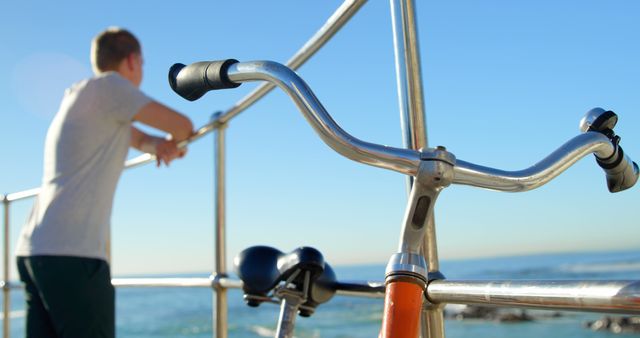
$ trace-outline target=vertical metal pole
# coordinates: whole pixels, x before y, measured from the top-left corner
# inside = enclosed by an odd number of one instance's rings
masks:
[[[404,146],[415,150],[428,147],[425,119],[418,38],[415,11],[415,4],[413,0],[390,0],[394,42],[397,82]],[[422,318],[422,338],[444,337],[444,323],[442,307],[425,307]],[[430,217],[427,221],[425,237],[423,245],[423,253],[427,262],[429,273],[440,275],[434,218]],[[407,181],[407,191],[411,191],[413,181],[410,176]]]
[[[214,275],[218,277],[226,276],[227,272],[226,261],[226,237],[225,233],[226,223],[225,174],[225,134],[226,124],[218,124],[214,143],[215,151],[215,213],[215,270]],[[227,290],[223,287],[216,287],[214,295],[215,301],[215,307],[213,317],[215,337],[220,338],[227,338],[227,332],[228,309],[227,302]],[[220,114],[216,114],[212,117],[217,120]]]
[[[427,146],[427,139],[424,114],[424,108],[419,51],[416,23],[414,12],[415,8],[412,0],[391,0],[391,10],[394,38],[394,44],[396,67],[397,83],[404,144],[406,148],[419,149]]]
[[[8,338],[10,335],[10,290],[9,280],[10,278],[9,257],[10,225],[9,214],[10,202],[7,195],[3,196],[4,216],[4,240],[3,263],[4,264],[3,277],[4,282],[3,285],[3,337]]]

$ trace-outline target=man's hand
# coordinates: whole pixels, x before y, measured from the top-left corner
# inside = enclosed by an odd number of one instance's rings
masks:
[[[157,167],[160,167],[163,162],[167,167],[175,159],[184,157],[187,151],[186,147],[181,149],[177,147],[177,143],[173,140],[162,140],[156,143],[156,151],[155,155],[156,157]]]
[[[131,129],[131,146],[143,152],[155,155],[158,168],[163,163],[167,166],[175,159],[184,157],[187,151],[187,148],[178,148],[177,143],[170,134],[165,138],[149,135],[132,126]]]

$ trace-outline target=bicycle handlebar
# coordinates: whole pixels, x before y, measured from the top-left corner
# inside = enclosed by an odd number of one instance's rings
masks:
[[[190,101],[195,101],[201,97],[210,90],[232,88],[238,87],[241,83],[234,83],[230,81],[227,75],[228,67],[239,62],[233,59],[208,62],[199,62],[186,66],[183,64],[177,63],[172,66],[169,71],[169,82],[172,89],[182,97]]]
[[[621,138],[615,134],[613,129],[618,121],[617,115],[611,111],[606,111],[601,108],[594,108],[587,113],[580,122],[580,130],[584,132],[591,131],[600,133],[606,136],[611,142],[615,148],[612,154],[608,157],[604,157],[596,155],[596,160],[599,166],[605,171],[606,175],[608,188],[610,192],[616,192],[624,190],[632,186],[637,182],[639,174],[638,165],[627,156],[619,145]]]
[[[633,186],[637,182],[640,170],[637,164],[624,154],[622,148],[618,146],[615,154],[611,156],[608,160],[596,159],[598,164],[605,170],[608,188],[610,192],[617,192],[625,190]]]
[[[511,192],[518,192],[532,190],[545,184],[557,176],[579,160],[588,154],[595,153],[607,158],[614,152],[613,146],[607,137],[597,132],[586,132],[571,139],[555,151],[539,162],[526,169],[514,171],[505,171],[469,163],[458,159],[454,168],[455,177],[454,183],[469,185],[495,190]]]
[[[243,82],[268,81],[280,87],[294,102],[305,118],[325,143],[340,154],[355,161],[399,172],[416,177],[421,160],[433,159],[438,160],[431,149],[418,151],[410,149],[397,148],[370,143],[355,138],[342,129],[331,117],[304,81],[293,71],[284,65],[270,61],[238,62],[234,59],[224,61],[200,62],[187,66],[178,63],[172,67],[169,73],[169,81],[172,87],[180,96],[192,101],[197,99],[210,90],[237,87]],[[506,171],[480,166],[460,160],[453,161],[454,178],[452,183],[470,185],[495,190],[512,192],[530,190],[541,186],[553,179],[581,158],[591,153],[595,154],[599,164],[605,169],[609,190],[615,192],[629,188],[635,184],[638,178],[638,166],[627,157],[617,143],[620,139],[611,137],[612,129],[600,130],[592,128],[570,140],[543,160],[529,168],[517,171]],[[599,124],[595,123],[598,115],[592,111],[587,113],[597,117],[589,120],[594,126],[611,126],[611,119]]]

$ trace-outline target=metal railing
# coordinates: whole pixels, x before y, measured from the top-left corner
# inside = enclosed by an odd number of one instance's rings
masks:
[[[422,337],[444,337],[443,313],[442,308],[446,303],[465,304],[479,304],[561,310],[640,314],[640,281],[513,281],[503,280],[481,281],[461,281],[437,279],[429,283],[425,292],[428,302],[424,308]],[[213,335],[220,338],[227,337],[227,290],[231,288],[242,288],[242,282],[227,275],[226,229],[225,166],[225,131],[230,120],[252,105],[274,88],[273,84],[265,82],[226,111],[216,114],[209,123],[198,129],[194,136],[180,146],[196,141],[212,131],[216,131],[214,142],[215,160],[215,264],[213,273],[207,278],[113,278],[112,282],[115,287],[165,287],[210,288],[214,297],[213,316]],[[421,84],[414,4],[412,0],[391,0],[399,100],[406,151],[410,152],[427,146],[426,129]],[[287,63],[288,68],[297,69],[328,41],[364,4],[366,0],[346,0],[320,29]],[[10,283],[9,253],[10,207],[12,202],[37,196],[39,189],[32,189],[0,196],[4,207],[4,249],[3,256],[4,268],[2,281],[4,318],[3,327],[3,337],[9,337],[10,290],[22,288],[20,284]],[[384,284],[380,282],[352,283],[339,282],[336,286],[338,294],[349,296],[384,297]],[[436,246],[435,225],[431,218],[424,241],[425,254],[431,274],[439,274],[439,265]],[[461,161],[456,175],[463,179],[471,174],[476,180],[482,169]],[[125,162],[127,170],[154,161],[153,155],[145,154]],[[518,190],[528,188],[506,180],[498,184]],[[396,169],[403,171],[408,169],[400,162]],[[533,177],[531,185],[541,184]]]
[[[215,147],[216,159],[215,226],[216,230],[215,243],[216,250],[215,269],[210,278],[115,278],[111,281],[115,287],[203,287],[212,288],[216,297],[213,313],[214,332],[216,337],[226,337],[227,308],[226,289],[231,288],[241,288],[241,282],[227,278],[226,260],[225,217],[225,171],[225,158],[224,154],[225,138],[224,130],[230,120],[251,106],[271,91],[275,86],[269,83],[264,83],[223,113],[216,114],[210,122],[198,129],[194,135],[179,146],[184,146],[199,139],[213,131],[217,131]],[[299,68],[338,32],[358,11],[365,4],[367,0],[345,0],[327,20],[325,24],[287,61],[287,66],[293,69]],[[3,337],[8,338],[10,334],[10,290],[22,288],[20,284],[10,283],[11,277],[9,260],[11,256],[10,251],[10,220],[9,215],[12,202],[35,197],[41,189],[36,188],[19,192],[4,195],[0,195],[4,208],[3,274],[0,286],[3,291]],[[155,157],[149,154],[144,154],[126,161],[125,168],[130,169],[153,162]]]

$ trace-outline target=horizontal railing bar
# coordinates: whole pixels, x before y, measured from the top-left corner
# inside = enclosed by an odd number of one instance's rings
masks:
[[[243,284],[241,280],[227,277],[218,278],[208,277],[167,278],[159,277],[153,278],[112,278],[112,284],[116,287],[163,287],[208,288],[241,289]],[[384,282],[358,282],[341,282],[336,285],[337,289],[337,294],[347,296],[377,298],[384,298]],[[11,289],[22,289],[23,285],[19,282],[12,282],[6,283],[0,280],[0,289],[7,287]]]
[[[130,169],[147,164],[148,163],[155,161],[156,159],[155,155],[147,153],[145,153],[136,157],[129,159],[125,161],[125,169]]]
[[[188,139],[181,142],[177,145],[181,148],[184,147],[193,142],[199,139],[210,132],[214,130],[217,126],[216,120],[211,123],[209,123],[201,127],[190,137]],[[130,169],[147,164],[156,160],[155,155],[146,153],[130,159],[126,161],[124,165],[126,169]]]
[[[431,303],[485,305],[503,307],[515,307],[554,310],[632,314],[640,314],[640,281],[619,280],[599,281],[550,281],[541,280],[529,281],[512,281],[504,280],[470,281],[434,280],[427,287],[427,297]],[[195,278],[115,278],[111,280],[115,287],[180,287],[225,288],[242,289],[242,281],[232,278],[193,277]],[[384,298],[384,283],[380,282],[340,282],[336,284],[338,295],[358,297],[377,298]],[[6,283],[0,280],[0,288],[22,289],[22,283]]]
[[[287,61],[286,66],[294,70],[298,69],[301,66],[312,56],[333,36],[349,21],[366,2],[366,0],[347,0],[342,4],[319,30],[309,39],[305,45],[300,48],[292,58]],[[226,123],[240,113],[248,108],[275,88],[275,85],[271,83],[263,83],[250,93],[221,115],[219,121],[221,123]]]
[[[238,289],[242,288],[242,283],[240,280],[229,278],[222,278],[214,279],[210,277],[171,278],[155,277],[157,278],[112,278],[112,285],[115,287],[186,287],[184,288],[192,287],[213,288],[217,287]],[[0,289],[8,288],[11,289],[23,289],[23,284],[19,282],[10,282],[0,281]]]
[[[521,307],[555,310],[580,311],[634,314],[640,314],[640,281],[619,280],[615,281],[570,281],[538,280],[528,281],[524,280],[512,281],[489,280],[485,281],[469,281],[435,280],[430,283],[427,288],[427,298],[434,303],[475,304],[480,304],[496,306]]]
[[[222,288],[226,289],[233,288],[238,289],[242,288],[242,282],[239,280],[225,277],[221,278],[216,278],[208,277],[204,278],[200,277],[193,277],[191,278],[112,278],[112,284],[116,287],[195,287],[218,288]]]
[[[4,196],[3,200],[8,201],[6,202],[11,202],[31,197],[35,196],[40,192],[40,188],[38,187],[39,188],[34,188],[18,192],[12,193],[10,193]]]
[[[385,290],[385,286],[384,282],[376,282],[368,281],[364,282],[358,281],[352,282],[338,282],[336,285],[336,292],[338,295],[358,297],[379,298],[384,298]]]
[[[213,288],[213,283],[210,278],[113,278],[112,283],[114,287],[194,287]]]
[[[19,282],[10,282],[0,281],[0,289],[6,289],[4,288],[13,289],[23,289],[23,284]]]

